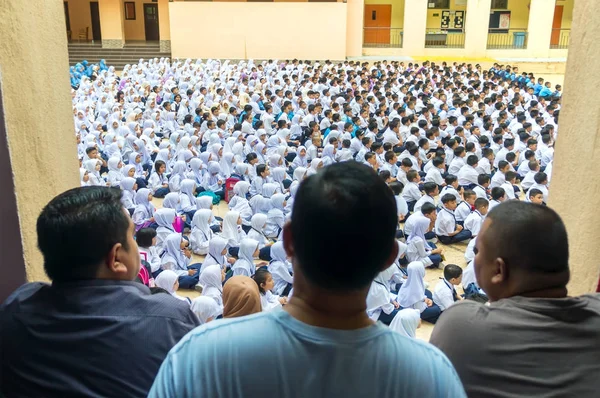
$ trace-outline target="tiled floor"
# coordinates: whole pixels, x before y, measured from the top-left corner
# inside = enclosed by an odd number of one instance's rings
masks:
[[[460,266],[464,269],[467,265],[464,257],[464,253],[467,245],[464,243],[448,246],[437,243],[437,247],[443,247],[445,251],[444,254],[446,259],[445,263],[448,264],[452,263]],[[442,278],[442,269],[427,269],[425,279],[429,286],[432,291],[441,276]],[[421,327],[417,331],[417,338],[428,341],[433,329],[433,325],[423,321]],[[218,206],[214,206],[213,211],[214,215],[223,218],[228,211],[226,202],[222,201]],[[189,290],[182,290],[177,293],[183,296],[191,298],[198,297],[200,294],[195,291]],[[162,208],[162,199],[155,198],[152,203],[158,208]],[[205,259],[203,256],[193,255],[193,262],[201,262]],[[460,286],[457,290],[460,292]]]

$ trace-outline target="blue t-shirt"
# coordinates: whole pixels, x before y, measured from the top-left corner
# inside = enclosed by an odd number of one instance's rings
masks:
[[[265,312],[242,318],[214,321],[195,329],[187,335],[172,349],[162,365],[150,393],[149,397],[301,397],[306,398],[329,397],[446,397],[457,398],[466,397],[463,387],[452,365],[442,352],[426,343],[399,335],[380,323],[357,330],[338,330],[316,327],[300,322],[281,309],[273,312]]]

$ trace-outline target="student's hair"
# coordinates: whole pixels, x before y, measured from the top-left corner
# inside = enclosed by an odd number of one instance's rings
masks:
[[[435,182],[426,182],[425,184],[424,182],[423,190],[424,190],[426,194],[430,194],[434,193],[438,186]]]
[[[250,163],[250,162],[258,157],[254,152],[252,152],[247,155],[246,156],[246,162]]]
[[[491,191],[491,195],[492,199],[497,200],[505,196],[506,193],[504,189],[500,187],[493,187]]]
[[[96,275],[98,267],[116,243],[120,243],[125,250],[129,250],[128,233],[130,226],[130,216],[125,213],[121,200],[121,189],[91,186],[71,189],[55,197],[43,209],[37,221],[38,246],[44,257],[44,268],[51,281],[73,281],[85,279],[93,279]]]
[[[404,185],[402,182],[398,181],[394,181],[389,184],[389,186],[392,191],[396,196],[401,194],[403,190],[404,186]]]
[[[541,190],[534,188],[533,188],[529,190],[528,197],[534,197],[538,195],[543,195],[543,192]]]
[[[364,157],[366,162],[367,161],[368,161],[376,156],[376,154],[375,153],[370,151],[370,152],[365,153]]]
[[[456,201],[456,197],[452,194],[447,193],[442,196],[441,201],[444,205],[445,204],[452,201]]]
[[[451,185],[456,181],[457,181],[457,176],[456,176],[452,174],[447,174],[447,175],[444,180],[445,180],[446,184],[446,185],[450,186]]]
[[[417,171],[413,170],[409,170],[406,174],[406,177],[409,182],[410,182],[414,181],[417,177],[418,175]]]
[[[479,210],[480,209],[485,208],[489,206],[489,202],[487,199],[483,198],[477,198],[474,203],[474,205],[475,209]]]
[[[476,196],[476,193],[474,191],[470,190],[465,190],[463,193],[464,199],[467,199],[473,196]]]
[[[543,172],[539,172],[534,175],[534,181],[539,184],[541,184],[546,181],[547,181],[547,174]]]
[[[486,174],[479,174],[478,177],[478,184],[482,186],[483,184],[488,183],[491,181],[490,176]]]
[[[291,225],[291,243],[294,248],[295,263],[302,271],[307,280],[320,287],[332,291],[353,291],[367,287],[386,264],[394,250],[397,221],[396,201],[391,191],[372,169],[357,162],[344,162],[330,165],[321,172],[309,177],[300,184],[294,202]],[[340,251],[331,249],[356,241],[361,241],[361,251],[352,250]]]
[[[152,246],[152,242],[153,238],[157,236],[157,232],[155,229],[151,228],[141,228],[136,234],[136,241],[138,245],[138,246],[147,248],[151,246]]]
[[[345,139],[342,142],[342,147],[345,148],[350,148],[351,144],[351,140]]]
[[[506,161],[512,163],[516,158],[516,154],[514,152],[510,152],[506,154]]]
[[[459,278],[463,273],[463,272],[462,268],[457,265],[453,264],[447,264],[444,268],[443,272],[444,276],[445,279],[449,281],[450,280],[455,278]]]
[[[502,160],[498,162],[498,170],[500,170],[505,168],[510,165],[509,164],[507,161],[503,160]]]
[[[154,165],[155,170],[158,175],[158,171],[159,172],[161,166],[166,165],[164,161],[160,160],[157,160]]]
[[[560,217],[555,211],[548,207],[520,201],[509,201],[493,208],[487,216],[491,222],[486,235],[486,258],[501,258],[513,269],[520,269],[532,272],[550,273],[569,272],[568,262],[569,251],[567,231]]]
[[[262,173],[264,173],[267,167],[265,164],[261,164],[256,166],[256,172],[257,176],[261,176]]]
[[[437,211],[437,209],[435,205],[431,203],[427,202],[423,204],[421,208],[421,213],[424,215],[430,214],[435,211]]]
[[[505,176],[505,180],[508,181],[509,181],[517,177],[517,173],[512,171],[508,171]]]
[[[444,159],[440,157],[434,157],[432,161],[432,165],[437,168],[440,165],[444,164]]]
[[[465,148],[463,146],[459,146],[455,148],[453,152],[455,156],[456,157],[460,157],[460,156],[464,151],[465,153]]]
[[[391,175],[390,171],[386,170],[383,170],[379,172],[380,179],[381,178],[384,182],[387,181],[391,176]]]
[[[476,165],[478,163],[478,159],[477,155],[469,155],[467,158],[467,165],[472,166]]]
[[[375,152],[381,148],[382,148],[383,144],[379,142],[374,142],[371,147],[371,151]]]
[[[266,294],[265,290],[261,287],[261,284],[266,284],[268,277],[272,274],[268,271],[267,267],[259,267],[261,268],[257,268],[255,273],[252,277],[252,278],[256,283],[258,286],[259,292],[262,294]]]
[[[394,152],[390,151],[388,151],[387,153],[386,151],[384,158],[385,156],[385,161],[388,162],[393,159],[393,158],[397,156]]]

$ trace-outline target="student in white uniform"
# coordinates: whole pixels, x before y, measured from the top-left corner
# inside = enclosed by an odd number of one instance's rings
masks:
[[[512,171],[508,171],[505,175],[505,177],[506,181],[500,187],[505,190],[507,200],[511,200],[518,199],[515,194],[515,188],[517,173]]]
[[[506,194],[503,188],[499,187],[496,187],[491,190],[491,199],[489,202],[489,210],[490,212],[493,208],[501,203],[506,200]]]
[[[437,184],[440,190],[445,183],[442,175],[445,171],[445,166],[443,158],[439,157],[435,157],[431,162],[432,166],[427,170],[425,178],[425,183],[429,182],[433,182]]]
[[[443,244],[452,244],[467,240],[469,240],[472,236],[470,231],[464,230],[462,226],[456,223],[456,220],[454,212],[457,206],[455,197],[451,194],[445,194],[441,199],[443,206],[442,210],[439,213],[435,225],[435,231],[438,238]]]
[[[406,337],[412,338],[416,338],[416,331],[421,325],[420,313],[419,310],[411,308],[407,308],[399,311],[394,318],[389,326],[391,330],[393,330],[398,333]]]
[[[474,203],[477,197],[474,191],[469,190],[465,190],[463,194],[464,199],[462,202],[458,203],[457,207],[454,212],[457,224],[464,226],[464,222],[469,215],[471,214]]]
[[[390,292],[390,283],[397,268],[393,263],[386,269],[378,274],[372,282],[366,299],[367,307],[367,313],[373,321],[380,321],[385,324],[389,325],[399,310],[399,305],[396,299],[396,295]]]
[[[288,260],[282,241],[278,241],[271,246],[270,254],[272,259],[268,265],[268,269],[271,274],[274,281],[274,286],[273,290],[275,294],[282,296],[288,296],[293,284],[292,265]]]
[[[436,285],[432,296],[435,304],[437,304],[442,312],[458,301],[462,300],[455,290],[455,286],[461,284],[463,271],[462,268],[454,264],[449,264],[444,267],[444,276]]]
[[[466,189],[471,189],[477,185],[479,173],[476,169],[478,163],[478,159],[476,155],[468,155],[466,164],[459,170],[457,177],[459,185]]]
[[[463,200],[461,193],[463,189],[459,186],[457,177],[449,173],[445,178],[446,185],[440,193],[440,198],[446,194],[451,194],[455,197],[457,204]]]
[[[190,243],[193,252],[198,255],[205,255],[208,253],[209,243],[213,238],[214,234],[210,227],[210,223],[213,216],[212,211],[208,209],[199,209],[194,215],[192,221],[192,229],[190,237]]]
[[[234,263],[232,267],[233,275],[242,275],[251,277],[255,273],[256,269],[256,265],[254,263],[254,258],[258,257],[259,253],[258,245],[259,245],[258,241],[252,239],[246,238],[242,239],[238,253],[238,260]]]
[[[437,184],[433,182],[427,182],[423,184],[423,189],[425,193],[416,203],[414,206],[414,212],[419,212],[424,203],[430,203],[436,206],[435,200],[435,196],[439,195],[439,189]]]
[[[156,246],[162,251],[164,246],[164,242],[168,235],[176,232],[173,225],[175,221],[177,215],[175,209],[166,208],[158,209],[154,215],[155,221],[158,225],[156,232]]]
[[[272,293],[275,285],[273,278],[271,274],[266,267],[261,267],[256,270],[256,272],[252,278],[258,286],[260,295],[262,311],[271,311],[280,308],[287,303],[287,297],[283,297]]]
[[[218,264],[214,264],[205,268],[200,275],[198,283],[202,290],[202,296],[209,297],[215,301],[219,307],[217,315],[221,315],[223,311],[223,301],[222,297],[223,287],[223,282],[225,279],[225,270],[221,268]]]
[[[548,191],[547,184],[548,182],[546,173],[542,172],[538,172],[534,177],[534,179],[535,183],[530,187],[529,191],[533,190],[531,189],[536,189],[541,191],[543,195],[543,199],[544,203],[548,203]],[[529,194],[527,194],[526,197],[529,198]]]
[[[418,173],[414,170],[410,170],[406,175],[408,182],[403,191],[402,196],[406,201],[410,212],[414,212],[414,207],[417,202],[421,197],[421,192],[419,188],[420,177]]]
[[[428,242],[425,237],[425,233],[430,229],[430,219],[423,216],[424,217],[417,217],[413,223],[411,232],[406,242],[408,246],[406,256],[409,261],[418,261],[429,267],[438,268],[442,260],[441,254],[443,253],[443,249],[435,247],[435,244]]]
[[[487,199],[477,198],[474,205],[475,209],[466,219],[464,223],[464,228],[470,231],[473,237],[477,236],[480,230],[484,220],[484,218],[488,211],[489,203]]]
[[[425,289],[424,279],[425,275],[425,269],[423,263],[419,261],[414,261],[408,264],[407,271],[408,275],[407,279],[398,292],[398,304],[403,308],[412,308],[420,311],[420,316],[422,320],[435,324],[441,312],[440,307],[433,303],[431,292]]]
[[[490,188],[500,187],[500,186],[506,182],[505,175],[510,169],[510,166],[508,162],[504,160],[503,160],[498,163],[498,169],[494,175],[493,176],[491,180]]]

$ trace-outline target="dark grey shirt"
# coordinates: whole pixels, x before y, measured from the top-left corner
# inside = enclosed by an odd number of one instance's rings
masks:
[[[152,295],[147,287],[137,282],[92,280],[65,284],[28,283],[16,290],[0,307],[0,395],[36,397],[47,396],[59,396],[146,397],[161,364],[168,352],[182,337],[199,323],[188,304],[165,293]]]
[[[456,369],[469,397],[600,397],[600,295],[594,294],[574,298],[550,299],[514,297],[497,301],[488,306],[467,300],[456,304],[444,311],[435,326],[430,341],[447,355]]]

